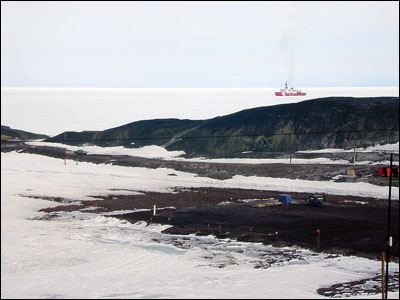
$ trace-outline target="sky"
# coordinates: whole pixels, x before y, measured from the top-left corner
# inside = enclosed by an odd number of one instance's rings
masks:
[[[398,86],[399,78],[399,1],[290,2],[282,1],[131,1],[1,1],[1,87],[85,87],[128,88],[215,88],[277,87],[288,81],[293,86],[319,87]]]

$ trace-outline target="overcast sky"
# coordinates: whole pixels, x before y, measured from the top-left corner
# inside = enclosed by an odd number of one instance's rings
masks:
[[[282,86],[287,79],[294,86],[306,87],[399,86],[399,1],[316,2],[222,1],[199,2],[103,1],[77,2],[47,1],[41,2],[1,1],[1,85],[11,87],[25,86],[34,87],[208,87],[271,87]]]

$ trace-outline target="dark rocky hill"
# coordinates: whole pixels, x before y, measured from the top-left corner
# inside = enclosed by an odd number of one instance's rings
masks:
[[[135,122],[103,131],[66,132],[47,140],[72,144],[90,143],[105,146],[123,145],[127,147],[140,147],[146,145],[160,145],[170,150],[184,150],[188,156],[238,157],[243,156],[243,152],[250,153],[254,157],[268,157],[270,153],[282,152],[289,153],[301,150],[332,148],[346,148],[370,146],[375,144],[395,143],[399,141],[399,97],[356,98],[350,97],[331,97],[304,101],[297,103],[254,108],[241,111],[228,115],[206,120],[158,119]]]
[[[47,140],[53,142],[59,142],[74,145],[89,143],[101,146],[118,146],[122,145],[126,147],[141,147],[147,145],[163,145],[168,146],[168,144],[172,143],[171,139],[180,134],[184,135],[192,129],[197,127],[204,123],[204,121],[185,120],[175,119],[155,119],[151,120],[147,120],[134,122],[114,128],[101,131],[65,132]]]
[[[9,126],[1,125],[1,134],[5,139],[9,139],[5,137],[8,137],[14,139],[26,140],[35,139],[42,139],[49,138],[49,136],[41,134],[34,133],[10,128]]]

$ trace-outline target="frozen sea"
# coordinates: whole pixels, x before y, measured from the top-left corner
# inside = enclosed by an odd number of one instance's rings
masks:
[[[399,87],[341,87],[317,88],[295,87],[306,92],[307,96],[289,97],[278,97],[273,93],[281,87],[271,88],[21,88],[1,87],[1,124],[17,129],[54,136],[66,131],[103,130],[123,125],[135,121],[160,118],[198,119],[207,119],[236,112],[242,110],[257,107],[290,103],[319,98],[333,96],[373,97],[380,96],[399,96]]]

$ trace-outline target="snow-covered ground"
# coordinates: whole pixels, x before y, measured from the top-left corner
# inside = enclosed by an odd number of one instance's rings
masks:
[[[103,147],[91,145],[73,146],[65,144],[39,141],[33,142],[26,142],[26,144],[36,146],[42,146],[63,148],[70,151],[75,151],[81,149],[85,151],[89,154],[117,155],[123,155],[140,157],[147,158],[173,159],[185,154],[185,151],[169,151],[162,147],[154,145],[141,147],[142,148],[126,148],[122,146],[108,147]]]
[[[173,187],[198,187],[202,186],[262,189],[320,191],[349,194],[355,193],[387,198],[387,188],[358,183],[312,182],[297,180],[237,176],[227,180],[211,179],[173,170],[176,176],[168,176],[172,170],[137,168],[69,161],[64,165],[64,160],[24,153],[10,152],[1,154],[1,298],[308,298],[326,298],[316,293],[318,288],[333,284],[373,277],[381,272],[381,262],[357,257],[330,256],[323,253],[314,253],[305,249],[291,247],[277,248],[260,244],[217,239],[211,236],[202,237],[165,235],[160,232],[168,226],[155,225],[147,226],[143,223],[131,224],[120,220],[87,213],[69,213],[50,221],[40,220],[39,209],[60,204],[37,198],[30,198],[25,196],[60,197],[79,200],[94,199],[100,195],[131,193],[143,191],[172,192]],[[350,298],[381,298],[381,294],[369,295],[350,296]],[[390,263],[390,272],[399,272],[398,264]],[[399,188],[393,188],[392,195],[395,200],[399,198]],[[399,297],[399,292],[390,292],[389,297],[394,299]]]
[[[365,147],[355,148],[356,152],[384,152],[391,153],[391,152],[395,153],[399,153],[399,146],[400,146],[399,142],[392,144],[388,144],[382,145],[378,144],[373,146]],[[331,148],[329,149],[312,150],[304,151],[298,151],[298,153],[326,153],[345,152],[352,152],[355,150],[353,149],[347,150],[343,149],[339,149]]]
[[[198,162],[223,163],[234,163],[257,164],[273,164],[277,163],[290,164],[303,164],[307,163],[312,164],[352,164],[347,160],[335,159],[335,160],[323,157],[310,159],[293,158],[279,159],[263,159],[241,158],[226,158],[210,159],[201,157],[188,159],[180,157],[186,153],[183,151],[169,151],[162,147],[154,145],[137,148],[126,148],[122,146],[108,147],[103,147],[91,145],[73,146],[60,143],[54,143],[39,141],[32,142],[26,142],[27,144],[35,146],[43,146],[63,148],[70,151],[75,151],[81,148],[89,154],[125,155],[146,158],[154,158],[168,160],[174,160]],[[399,143],[395,144],[377,145],[365,148],[356,148],[357,152],[384,152],[399,153]],[[299,151],[299,153],[325,153],[352,152],[355,150],[333,149],[326,149],[322,150]],[[356,161],[356,164],[360,165],[369,164],[388,164],[389,161],[372,162],[368,161]]]

